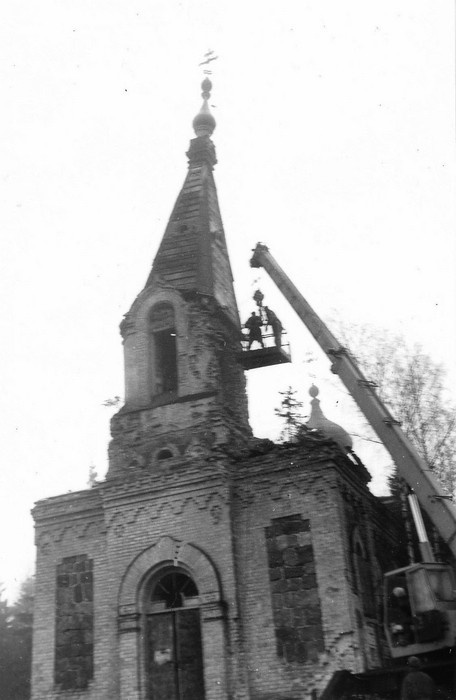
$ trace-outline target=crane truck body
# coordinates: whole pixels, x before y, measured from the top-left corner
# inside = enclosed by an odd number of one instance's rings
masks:
[[[354,358],[346,348],[342,346],[275,260],[266,245],[258,243],[250,262],[252,267],[265,269],[331,362],[331,371],[338,375],[347,389],[393,459],[399,474],[405,480],[456,560],[456,509],[426,463],[406,436],[397,421],[375,391],[376,385],[365,377]],[[384,609],[385,633],[393,658],[436,650],[454,645],[456,637],[456,597],[454,573],[449,566],[436,563],[430,545],[418,522],[417,528],[423,562],[386,573],[384,581]],[[411,505],[416,524],[418,507],[416,502]],[[395,622],[401,615],[403,623]],[[410,623],[404,623],[406,616]]]

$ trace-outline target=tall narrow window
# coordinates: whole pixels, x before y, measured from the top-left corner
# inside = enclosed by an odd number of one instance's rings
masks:
[[[156,306],[152,309],[149,319],[149,346],[150,386],[152,396],[158,396],[176,391],[178,384],[177,361],[177,350],[174,311],[171,305],[163,303]]]
[[[87,688],[93,677],[93,628],[94,622],[93,599],[93,560],[86,555],[77,555],[64,558],[57,567],[56,594],[55,660],[54,671],[54,677],[56,686],[63,691],[81,690]]]
[[[178,568],[166,569],[158,579],[154,579],[147,589],[145,610],[146,616],[146,668],[148,693],[147,700],[205,700],[204,689],[201,632],[198,590],[190,577]]]
[[[352,558],[354,573],[354,587],[355,591],[361,598],[363,605],[364,614],[369,617],[375,617],[376,607],[375,602],[375,595],[372,576],[373,575],[372,566],[370,559],[361,540],[359,530],[355,529],[352,539]]]
[[[270,586],[272,601],[272,610],[275,630],[277,655],[287,661],[302,664],[308,661],[317,661],[319,653],[325,651],[321,608],[316,571],[316,565],[311,535],[310,521],[297,514],[271,519],[271,525],[265,528],[266,542],[268,557]]]

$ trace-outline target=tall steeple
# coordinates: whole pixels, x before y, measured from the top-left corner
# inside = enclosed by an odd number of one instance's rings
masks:
[[[209,109],[208,101],[212,85],[207,77],[202,84],[203,105],[193,121],[196,138],[192,139],[187,155],[189,163],[187,176],[174,207],[146,284],[146,288],[159,283],[169,285],[185,294],[194,293],[211,297],[238,329],[239,319],[233,286],[231,270],[213,174],[213,169],[217,161],[214,144],[210,138],[216,126],[215,120]]]
[[[121,324],[125,359],[125,405],[113,419],[109,476],[117,476],[138,468],[152,469],[157,459],[207,453],[216,446],[242,442],[250,436],[244,374],[239,362],[241,331],[229,259],[213,174],[216,157],[211,137],[216,124],[208,105],[212,84],[206,77],[202,84],[203,105],[193,121],[195,135],[188,151],[188,173],[176,201],[145,286]]]

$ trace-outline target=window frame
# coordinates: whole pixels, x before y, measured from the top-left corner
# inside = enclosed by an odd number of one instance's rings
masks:
[[[158,301],[148,310],[147,325],[148,369],[148,389],[151,400],[161,402],[175,398],[178,394],[179,382],[179,358],[178,335],[176,331],[176,318],[175,309],[172,303],[168,301]],[[168,362],[163,358],[168,358],[171,345],[173,358]],[[164,376],[167,381],[162,381]]]

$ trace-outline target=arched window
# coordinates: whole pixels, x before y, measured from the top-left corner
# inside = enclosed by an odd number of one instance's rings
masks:
[[[178,383],[177,362],[177,351],[174,310],[170,304],[160,303],[153,307],[149,316],[149,371],[151,392],[152,396],[160,396],[177,390]]]
[[[145,590],[145,614],[146,618],[145,651],[148,700],[205,700],[204,688],[199,599],[197,587],[194,582],[186,572],[178,567],[168,567],[152,578],[148,583]]]

